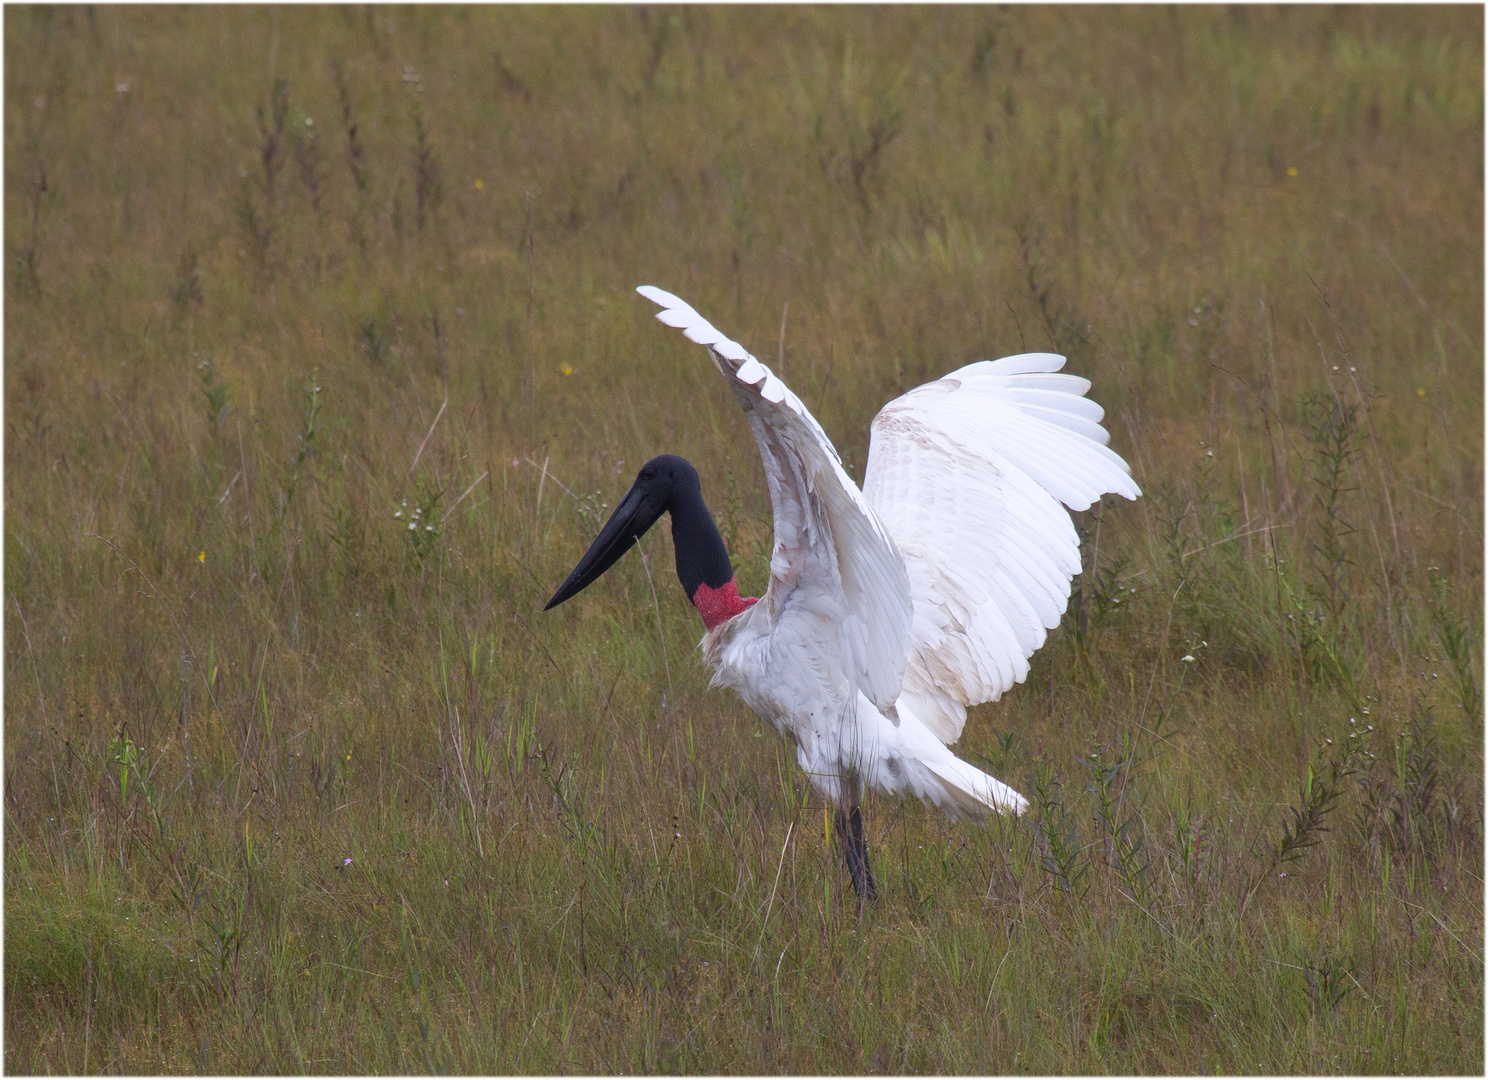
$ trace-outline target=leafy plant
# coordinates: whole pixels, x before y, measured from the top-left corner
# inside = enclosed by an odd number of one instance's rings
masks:
[[[1434,634],[1451,666],[1458,702],[1468,722],[1476,722],[1481,718],[1482,696],[1478,681],[1478,666],[1474,661],[1474,641],[1478,636],[1470,625],[1461,618],[1453,604],[1452,589],[1445,575],[1435,567],[1427,567],[1431,591],[1430,610]]]
[[[1330,1020],[1335,1017],[1340,1004],[1354,990],[1354,982],[1350,971],[1343,961],[1331,956],[1322,956],[1304,963],[1303,970],[1308,990],[1309,1000],[1314,1010]]]
[[[1036,765],[1030,784],[1032,795],[1031,802],[1035,810],[1034,835],[1039,864],[1059,891],[1083,898],[1089,887],[1087,877],[1090,866],[1074,815],[1064,801],[1062,786],[1050,763],[1042,758]]]
[[[1286,810],[1280,837],[1274,843],[1261,849],[1263,869],[1245,892],[1241,907],[1242,914],[1261,882],[1281,873],[1280,868],[1301,859],[1311,849],[1317,846],[1330,828],[1329,820],[1349,782],[1371,757],[1368,745],[1371,732],[1368,726],[1362,729],[1351,720],[1347,734],[1337,746],[1331,736],[1318,739],[1297,788],[1296,801]]]
[[[1343,515],[1344,496],[1358,489],[1352,483],[1350,472],[1359,457],[1354,445],[1359,424],[1358,405],[1344,402],[1335,394],[1303,396],[1301,410],[1312,458],[1315,499],[1321,511],[1318,539],[1313,543],[1314,567],[1318,582],[1317,589],[1335,626],[1341,624],[1350,597],[1347,576],[1351,560],[1346,540],[1357,530]]]
[[[309,379],[302,412],[302,430],[297,436],[297,450],[290,462],[289,474],[280,508],[281,519],[288,512],[303,476],[304,468],[313,453],[317,437],[324,428],[319,419],[323,407],[322,388],[318,382],[318,373],[312,373]]]
[[[361,320],[359,328],[359,337],[367,358],[374,366],[382,364],[385,359],[390,341],[387,328],[373,316],[366,316]]]
[[[196,370],[202,394],[206,402],[208,417],[213,427],[220,429],[226,418],[229,393],[228,385],[219,379],[215,365],[210,358],[199,363]]]
[[[1093,749],[1087,757],[1076,759],[1087,771],[1089,778],[1086,790],[1095,803],[1095,819],[1102,833],[1107,865],[1115,869],[1128,898],[1145,909],[1151,904],[1151,860],[1147,853],[1139,793],[1129,781],[1134,764],[1135,742],[1128,731],[1118,740]]]
[[[401,500],[400,507],[392,516],[401,523],[409,545],[417,561],[421,564],[438,551],[442,533],[442,517],[438,510],[445,488],[429,489],[421,475],[418,481],[413,504],[410,508],[408,498]]]

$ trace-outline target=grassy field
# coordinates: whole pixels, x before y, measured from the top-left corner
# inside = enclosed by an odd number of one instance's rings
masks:
[[[5,12],[5,419],[4,1064],[7,1072],[1055,1072],[1471,1073],[1483,1070],[1483,13],[1481,8],[516,8],[7,8]],[[860,913],[792,752],[730,695],[710,691],[664,529],[575,602],[539,613],[646,457],[669,450],[695,462],[747,593],[763,588],[772,519],[752,438],[706,354],[652,320],[640,283],[672,289],[783,373],[862,477],[870,417],[891,396],[976,358],[1053,348],[1086,377],[1146,495],[1082,515],[1087,572],[1025,685],[973,713],[957,751],[1030,795],[1028,818],[976,827],[880,798],[865,807],[883,898]]]

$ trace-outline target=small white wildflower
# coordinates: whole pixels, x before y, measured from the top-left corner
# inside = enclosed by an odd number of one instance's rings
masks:
[[[345,857],[343,860],[343,867],[351,865],[353,861],[352,857]]]
[[[1195,657],[1190,654],[1186,654],[1181,658],[1181,662],[1190,663],[1195,661]]]
[[[402,518],[403,515],[401,510],[399,511],[395,511],[394,516],[396,518]]]
[[[417,524],[411,521],[408,525],[408,531],[417,531]]]

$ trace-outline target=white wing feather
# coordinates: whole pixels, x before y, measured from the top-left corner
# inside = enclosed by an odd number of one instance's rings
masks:
[[[1083,511],[1109,491],[1134,500],[1140,493],[1123,459],[1107,448],[1101,406],[1084,398],[1089,381],[1056,373],[1065,363],[1061,355],[1032,353],[972,364],[889,402],[874,420],[863,492],[893,536],[907,564],[914,611],[909,658],[903,676],[901,701],[945,743],[955,742],[964,726],[967,706],[995,699],[1028,675],[1028,659],[1059,621],[1068,603],[1071,577],[1080,571],[1078,538],[1065,506]]]
[[[840,661],[860,692],[882,710],[896,700],[908,652],[912,605],[905,565],[891,535],[840,463],[840,458],[827,435],[797,396],[765,366],[676,296],[649,285],[636,290],[664,309],[655,316],[664,324],[682,329],[687,339],[706,345],[740,401],[760,449],[772,501],[775,539],[769,587],[762,601],[783,640],[794,640],[786,629],[792,620],[834,620],[839,656],[830,658],[832,668]],[[824,640],[816,629],[799,636],[801,643]],[[809,664],[829,658],[801,657]]]

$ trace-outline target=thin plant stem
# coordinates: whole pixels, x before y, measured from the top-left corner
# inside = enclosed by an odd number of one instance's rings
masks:
[[[664,630],[659,610],[659,601],[655,588],[649,564],[650,560],[648,555],[641,546],[641,541],[637,537],[637,546],[641,551],[642,564],[646,574],[653,601],[653,608],[657,624],[668,685],[668,700],[674,697]]]

